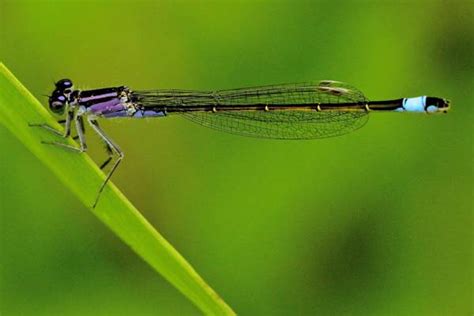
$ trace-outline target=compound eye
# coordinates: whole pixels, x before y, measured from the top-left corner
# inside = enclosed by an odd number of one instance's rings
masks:
[[[67,98],[61,93],[57,91],[55,91],[51,97],[49,99],[49,105],[52,112],[60,114],[64,112],[64,108],[67,101]]]
[[[66,93],[68,93],[71,91],[73,84],[71,80],[69,79],[61,79],[55,84],[57,89],[61,91],[70,90]]]
[[[53,101],[51,104],[51,105],[53,109],[54,110],[58,109],[64,105],[65,104],[59,101]]]

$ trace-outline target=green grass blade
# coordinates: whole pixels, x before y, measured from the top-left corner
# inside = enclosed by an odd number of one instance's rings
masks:
[[[99,203],[95,209],[91,208],[98,189],[104,179],[104,175],[91,159],[85,154],[78,154],[41,144],[40,140],[58,140],[54,136],[40,129],[28,127],[28,123],[47,123],[59,129],[62,129],[45,109],[2,63],[0,63],[0,123],[8,129],[64,183],[84,204],[122,240],[127,244],[141,257],[178,289],[204,313],[210,315],[236,315],[233,311],[197,273],[191,266],[151,225],[113,184],[109,182],[102,195]],[[68,140],[73,145],[73,140]]]

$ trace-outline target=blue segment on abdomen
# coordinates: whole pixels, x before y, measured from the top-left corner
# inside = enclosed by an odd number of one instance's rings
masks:
[[[425,112],[426,96],[422,96],[418,97],[410,98],[405,98],[403,101],[403,108],[398,109],[398,111],[419,112]]]

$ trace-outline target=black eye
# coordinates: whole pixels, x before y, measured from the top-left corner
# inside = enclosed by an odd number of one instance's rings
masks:
[[[56,90],[55,90],[49,99],[49,104],[51,111],[55,112],[56,113],[61,114],[64,112],[64,108],[67,101],[67,99],[60,91]]]
[[[57,90],[65,91],[63,90],[67,89],[71,89],[73,85],[72,81],[69,79],[62,79],[55,83]]]

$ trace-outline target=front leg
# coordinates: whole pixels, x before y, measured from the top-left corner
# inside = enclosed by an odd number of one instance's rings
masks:
[[[65,123],[64,130],[63,132],[60,131],[49,125],[45,123],[29,123],[28,125],[31,127],[39,127],[43,129],[53,133],[56,135],[66,138],[70,136],[71,130],[71,123],[73,119],[74,115],[74,111],[67,111],[66,119],[64,120],[59,120],[58,123]]]
[[[53,145],[77,152],[81,153],[86,151],[87,149],[86,141],[85,141],[83,117],[81,115],[77,115],[74,119],[76,130],[78,135],[77,135],[79,140],[80,146],[79,148],[71,145],[65,144],[59,142],[49,141],[42,141],[43,144]],[[69,122],[69,126],[67,129],[66,127],[67,133],[64,134],[64,137],[68,137],[70,133],[70,120]],[[68,125],[68,121],[66,118],[66,125]]]

